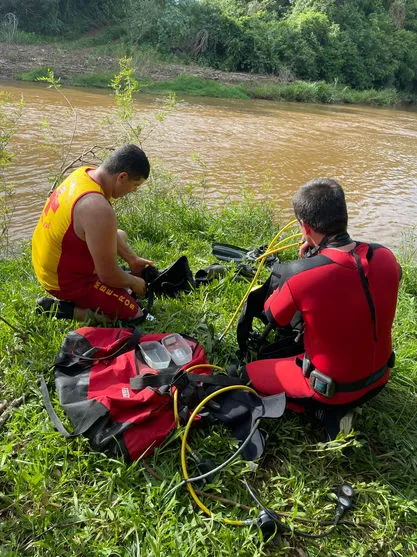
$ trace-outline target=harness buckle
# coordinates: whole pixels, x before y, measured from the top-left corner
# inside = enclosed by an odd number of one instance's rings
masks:
[[[325,397],[330,398],[333,396],[336,390],[336,384],[334,380],[330,377],[316,370],[312,370],[309,377],[309,382],[312,389],[317,393]]]
[[[177,389],[181,390],[185,388],[189,385],[189,380],[187,376],[187,372],[183,371],[185,370],[180,370],[175,376],[171,382],[171,386],[175,386]]]
[[[304,377],[309,378],[312,372],[315,368],[313,364],[306,353],[304,355],[303,361],[302,359],[301,364],[303,375]]]

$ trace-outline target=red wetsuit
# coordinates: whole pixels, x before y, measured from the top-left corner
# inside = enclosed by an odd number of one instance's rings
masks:
[[[264,309],[269,320],[281,326],[289,324],[296,311],[300,311],[304,322],[304,342],[305,350],[315,368],[337,382],[348,383],[364,379],[382,368],[386,365],[392,352],[391,329],[395,313],[401,269],[391,251],[381,246],[358,243],[355,249],[363,268],[363,278],[360,273],[353,253],[331,248],[322,249],[319,255],[279,266],[282,271],[279,286],[266,301]],[[286,392],[288,398],[300,402],[313,399],[325,404],[348,404],[363,398],[372,390],[379,390],[389,379],[389,369],[382,373],[378,380],[367,386],[350,392],[336,392],[330,399],[314,391],[295,357],[270,360],[261,360],[247,364],[247,371],[254,388],[266,394]],[[367,296],[363,281],[365,276],[371,300]],[[372,318],[372,305],[375,310],[375,319]]]

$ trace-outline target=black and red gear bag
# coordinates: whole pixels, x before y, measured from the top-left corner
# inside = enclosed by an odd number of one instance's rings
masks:
[[[84,327],[68,334],[65,338],[53,367],[55,374],[55,385],[60,404],[75,430],[70,434],[61,423],[52,405],[45,381],[40,380],[42,394],[46,408],[56,428],[66,437],[87,436],[92,448],[114,457],[123,455],[130,461],[152,453],[155,447],[159,446],[175,427],[175,421],[171,393],[171,385],[152,387],[136,388],[131,380],[159,373],[145,363],[139,348],[141,342],[158,341],[170,333],[165,333],[141,335],[139,331],[126,328],[106,328]],[[174,376],[183,369],[199,364],[207,363],[203,347],[196,339],[183,335],[192,350],[192,360],[183,367],[171,369]],[[193,369],[193,374],[211,375],[210,368]]]

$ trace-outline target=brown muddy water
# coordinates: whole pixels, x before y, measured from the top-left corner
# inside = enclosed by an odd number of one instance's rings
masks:
[[[417,211],[417,113],[412,111],[344,106],[332,106],[204,98],[187,98],[179,103],[163,122],[158,124],[143,145],[149,157],[160,162],[183,181],[196,180],[198,193],[212,205],[220,206],[243,197],[248,191],[264,203],[273,206],[281,223],[291,218],[291,199],[298,186],[312,178],[325,176],[337,179],[345,188],[350,214],[350,233],[357,239],[378,241],[392,248],[398,248],[410,230],[414,230]],[[2,82],[0,89],[8,91],[16,98],[24,97],[24,109],[12,147],[16,156],[5,177],[15,185],[15,210],[9,230],[13,239],[30,237],[50,186],[48,179],[58,167],[62,150],[54,151],[45,136],[54,137],[55,145],[69,144],[74,128],[74,117],[58,92],[48,89],[44,85]],[[64,89],[65,94],[75,109],[78,119],[69,161],[92,144],[108,145],[114,141],[115,133],[114,127],[102,129],[102,121],[114,111],[114,100],[108,91],[77,89]],[[153,115],[160,105],[156,99],[144,94],[138,98],[135,108],[139,122],[153,121]]]

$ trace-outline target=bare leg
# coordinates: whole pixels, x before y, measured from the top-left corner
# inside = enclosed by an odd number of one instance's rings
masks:
[[[137,257],[133,250],[132,250],[128,244],[128,236],[123,230],[119,229],[117,231],[117,253],[124,261],[128,262]]]
[[[117,231],[117,253],[129,266],[130,272],[136,276],[141,276],[145,267],[149,266],[153,266],[153,261],[140,257],[132,250],[128,244],[128,238],[126,233],[123,230],[119,229]]]
[[[76,306],[74,309],[73,319],[77,321],[84,322],[91,320],[92,318],[98,323],[102,324],[106,324],[112,321],[110,317],[100,312],[94,312],[88,309],[82,308]],[[139,307],[137,314],[131,319],[136,319],[143,316],[143,312]]]

